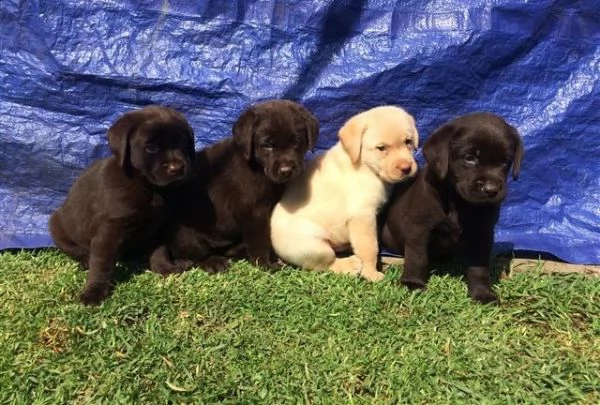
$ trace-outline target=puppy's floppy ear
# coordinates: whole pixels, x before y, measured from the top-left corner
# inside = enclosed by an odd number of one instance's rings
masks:
[[[418,131],[416,127],[416,123],[414,117],[411,115],[409,115],[409,118],[412,125],[411,132],[412,130],[412,138],[415,151],[417,148],[418,150],[419,144],[419,135]]]
[[[258,117],[258,115],[253,107],[250,107],[242,113],[242,115],[238,118],[233,127],[232,131],[234,139],[237,145],[242,148],[246,160],[251,160],[254,148],[254,127]]]
[[[423,153],[428,164],[440,179],[444,179],[446,176],[448,171],[450,147],[450,141],[456,132],[457,130],[453,124],[444,124],[433,132],[426,141],[423,147]]]
[[[518,132],[516,128],[508,124],[509,129],[509,133],[513,140],[514,149],[513,168],[513,179],[517,180],[520,172],[522,160],[524,155],[524,147],[522,139]]]
[[[190,158],[190,161],[194,161],[196,155],[195,150],[195,135],[193,130],[190,125],[185,118],[181,115],[182,119],[183,117],[183,122],[185,126],[187,135],[188,135],[189,148],[187,149],[189,158]]]
[[[109,145],[113,154],[119,159],[119,162],[126,175],[130,175],[132,168],[130,158],[130,146],[129,141],[131,135],[138,125],[146,119],[148,115],[147,110],[143,109],[126,113],[119,118],[110,128],[108,132],[108,137]]]
[[[312,153],[316,144],[320,127],[318,119],[304,107],[300,107],[299,114],[301,118],[304,123],[306,130],[308,148]]]
[[[348,120],[338,132],[338,136],[344,149],[351,159],[352,163],[357,164],[360,158],[362,146],[362,138],[367,128],[366,123],[362,120],[360,116],[354,116]]]

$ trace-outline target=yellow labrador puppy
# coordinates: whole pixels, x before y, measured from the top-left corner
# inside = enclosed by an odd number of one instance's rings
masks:
[[[303,175],[289,184],[280,202],[275,206],[271,219],[271,237],[274,250],[280,258],[287,262],[307,269],[330,270],[336,273],[359,275],[370,281],[380,281],[385,276],[377,270],[378,246],[376,224],[377,213],[387,199],[392,184],[408,179],[416,174],[417,168],[413,153],[418,146],[418,134],[413,117],[397,106],[380,106],[361,113],[348,120],[338,133],[339,142],[326,152],[309,163]],[[337,259],[336,252],[347,251],[350,247],[354,255]]]

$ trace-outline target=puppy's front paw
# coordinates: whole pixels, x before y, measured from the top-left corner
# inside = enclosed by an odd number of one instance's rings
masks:
[[[400,278],[400,282],[410,290],[421,290],[426,288],[426,281],[420,278],[413,276],[404,276],[404,275]]]
[[[385,276],[384,274],[376,270],[371,270],[373,271],[362,271],[361,276],[366,280],[372,282],[379,282],[383,280]]]
[[[199,263],[199,267],[204,271],[209,274],[215,274],[224,272],[228,270],[230,263],[229,259],[221,256],[210,256]]]
[[[490,289],[486,286],[477,286],[469,290],[469,296],[474,300],[482,304],[488,304],[499,305],[499,299],[497,295]]]
[[[98,305],[103,301],[110,296],[112,290],[112,286],[108,283],[94,283],[96,284],[87,285],[80,295],[80,300],[82,304],[89,306],[94,306]]]

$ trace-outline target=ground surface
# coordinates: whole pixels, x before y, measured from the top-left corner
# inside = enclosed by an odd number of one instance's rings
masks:
[[[535,262],[503,279],[496,288],[503,301],[499,307],[475,305],[467,299],[463,282],[451,276],[433,276],[425,293],[411,293],[397,285],[398,267],[389,268],[385,282],[375,285],[347,277],[287,269],[273,275],[240,262],[228,273],[211,277],[198,270],[165,279],[144,271],[119,284],[113,297],[99,308],[83,308],[75,299],[86,278],[73,262],[52,249],[38,252],[0,253],[0,403],[81,403],[308,403],[312,404],[369,403],[465,403],[488,404],[527,403],[600,403],[600,278],[578,274],[546,275]]]

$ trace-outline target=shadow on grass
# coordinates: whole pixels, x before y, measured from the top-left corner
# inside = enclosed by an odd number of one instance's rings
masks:
[[[429,267],[429,276],[448,276],[461,279],[464,279],[465,264],[459,258],[449,257],[451,258],[436,259],[431,261]],[[512,256],[506,253],[492,257],[490,269],[491,275],[491,280],[493,285],[499,283],[503,276],[510,274],[511,270],[511,264]],[[398,272],[398,282],[403,270],[403,258],[396,256],[390,256],[383,254],[382,261],[383,271],[387,273],[392,270]]]
[[[149,268],[149,264],[147,260],[143,260],[129,258],[118,262],[115,268],[115,274],[113,280],[113,285],[116,286],[116,285],[129,282],[133,277],[142,273]]]

